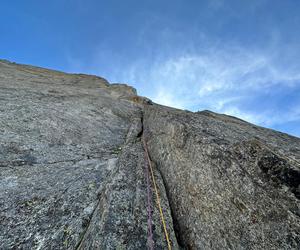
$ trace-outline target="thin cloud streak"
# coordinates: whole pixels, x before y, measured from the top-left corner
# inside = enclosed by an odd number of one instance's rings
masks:
[[[271,92],[273,88],[283,87],[291,89],[299,87],[300,79],[299,73],[282,69],[273,63],[272,57],[262,53],[247,51],[240,48],[236,49],[231,49],[215,51],[210,50],[206,53],[180,55],[173,57],[168,57],[155,61],[150,64],[142,63],[135,65],[131,65],[128,70],[123,71],[123,75],[121,78],[129,80],[131,82],[140,82],[147,86],[152,86],[144,91],[142,88],[141,94],[149,96],[154,101],[161,104],[194,111],[204,109],[209,109],[218,112],[237,116],[248,121],[261,125],[270,126],[286,121],[290,121],[299,119],[298,112],[288,112],[284,117],[280,114],[274,117],[274,110],[258,110],[254,107],[251,111],[242,106],[243,101],[247,100],[252,98],[255,102],[255,96],[258,94]]]

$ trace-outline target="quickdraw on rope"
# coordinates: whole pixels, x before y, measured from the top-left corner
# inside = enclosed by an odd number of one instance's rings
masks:
[[[156,196],[157,204],[157,205],[159,209],[160,216],[164,231],[164,232],[168,247],[168,250],[171,250],[171,244],[168,233],[165,220],[163,213],[162,206],[161,208],[160,198],[156,183],[151,162],[148,151],[146,142],[145,141],[144,136],[142,136],[142,139],[144,148],[150,171],[154,188]]]

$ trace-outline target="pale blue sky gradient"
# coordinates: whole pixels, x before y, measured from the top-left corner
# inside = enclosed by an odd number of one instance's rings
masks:
[[[128,0],[124,1],[72,0],[32,1],[2,0],[0,6],[0,58],[11,60],[16,62],[30,64],[71,72],[78,72],[95,74],[105,77],[111,82],[124,82],[136,87],[140,95],[148,96],[156,102],[163,104],[194,111],[206,109],[236,116],[259,125],[289,133],[300,137],[300,0],[253,0],[249,1],[233,0],[208,0],[204,1],[170,0]]]

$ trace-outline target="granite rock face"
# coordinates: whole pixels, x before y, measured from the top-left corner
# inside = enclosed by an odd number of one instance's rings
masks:
[[[0,61],[0,249],[147,249],[153,240],[154,249],[168,249],[161,221],[153,184],[150,177],[150,194],[147,194],[149,171],[142,139],[145,139],[151,160],[172,249],[300,249],[300,139],[289,135],[256,126],[235,118],[206,111],[194,113],[157,105],[146,98],[137,96],[136,90],[125,84],[110,84],[101,77],[78,74],[70,74],[29,66]],[[152,238],[148,231],[149,217],[152,225]]]
[[[180,246],[192,249],[298,249],[300,245],[299,189],[300,179],[300,139],[284,134],[258,127],[235,118],[215,114],[207,111],[195,113],[180,111],[157,106],[146,106],[144,116],[144,132],[147,136],[151,157],[156,164],[163,177],[174,221],[175,229]]]

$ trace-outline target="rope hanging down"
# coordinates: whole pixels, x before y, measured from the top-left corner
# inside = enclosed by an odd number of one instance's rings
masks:
[[[147,209],[148,217],[147,221],[148,227],[148,236],[147,240],[148,244],[148,249],[150,250],[154,250],[154,244],[152,228],[152,201],[151,203],[152,194],[150,186],[150,181],[149,168],[147,163],[147,159],[146,152],[144,156],[145,158],[145,172],[147,187],[147,202],[148,204]]]
[[[164,232],[168,247],[168,250],[171,250],[171,244],[168,233],[165,220],[162,209],[160,201],[160,198],[156,183],[151,162],[148,151],[146,142],[145,141],[144,136],[142,136],[142,139],[144,148],[149,166],[151,175],[154,188],[156,196],[157,204],[157,205],[159,209],[161,221],[163,226]]]

